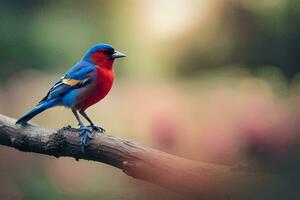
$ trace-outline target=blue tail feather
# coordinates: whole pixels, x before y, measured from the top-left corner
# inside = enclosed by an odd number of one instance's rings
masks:
[[[24,124],[26,123],[31,119],[40,113],[56,105],[57,101],[57,99],[50,99],[52,100],[47,100],[39,104],[32,110],[17,120],[16,124]]]

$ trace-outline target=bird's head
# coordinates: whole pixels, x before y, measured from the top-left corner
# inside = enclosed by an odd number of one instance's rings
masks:
[[[107,44],[96,44],[89,49],[83,58],[84,60],[92,63],[101,67],[111,68],[115,59],[118,58],[125,57],[126,55],[120,52],[115,50],[111,45]]]

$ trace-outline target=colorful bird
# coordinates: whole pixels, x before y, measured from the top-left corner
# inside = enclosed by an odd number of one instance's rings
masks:
[[[39,103],[35,108],[17,120],[16,124],[24,125],[31,119],[40,113],[55,106],[64,106],[71,109],[75,116],[81,130],[80,134],[81,148],[84,152],[84,147],[88,145],[89,140],[93,138],[91,129],[103,132],[105,131],[103,128],[96,126],[84,111],[89,107],[102,99],[107,95],[111,88],[114,80],[114,75],[113,64],[115,59],[127,56],[120,52],[114,50],[112,46],[108,44],[96,44],[90,48],[80,61],[76,64],[51,88],[47,94]],[[81,120],[78,113],[80,113],[90,124],[90,126],[86,126]]]

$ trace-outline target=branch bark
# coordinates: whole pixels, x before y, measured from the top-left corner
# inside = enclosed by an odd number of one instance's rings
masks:
[[[250,194],[256,191],[263,189],[266,184],[274,180],[272,176],[259,173],[244,172],[235,170],[231,167],[198,162],[182,158],[149,148],[128,140],[115,137],[108,134],[99,134],[91,141],[89,146],[85,148],[85,153],[82,154],[79,143],[78,130],[73,128],[66,127],[58,130],[45,128],[35,125],[29,125],[18,127],[15,124],[15,119],[0,115],[0,144],[12,147],[25,152],[32,152],[54,156],[58,158],[62,156],[75,158],[76,160],[83,159],[105,163],[123,170],[126,174],[135,178],[156,184],[182,194],[192,197],[214,199],[219,199],[230,198],[242,194],[242,191],[249,191]]]

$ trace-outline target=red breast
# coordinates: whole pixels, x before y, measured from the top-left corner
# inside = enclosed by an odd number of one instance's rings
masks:
[[[81,96],[84,98],[84,101],[78,106],[80,110],[84,110],[104,98],[108,93],[112,87],[114,79],[114,72],[113,68],[109,68],[101,66],[97,66],[97,71],[96,78],[92,84],[88,87],[86,89],[83,93],[85,94]]]

